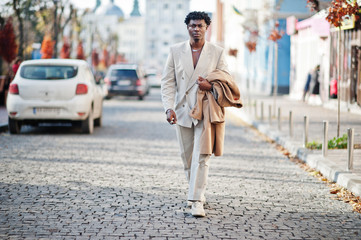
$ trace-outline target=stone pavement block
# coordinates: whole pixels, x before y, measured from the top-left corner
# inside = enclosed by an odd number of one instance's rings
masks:
[[[205,218],[194,218],[186,206],[187,189],[177,144],[174,128],[165,122],[159,101],[151,98],[142,102],[130,99],[104,101],[104,127],[96,128],[93,135],[83,135],[70,128],[27,128],[18,136],[0,134],[0,219],[7,227],[0,226],[0,236],[20,238],[28,234],[35,240],[37,235],[50,239],[167,239],[205,239],[324,239],[332,228],[335,238],[355,239],[353,232],[361,233],[361,219],[347,204],[330,199],[327,187],[290,162],[254,131],[231,122],[227,122],[224,156],[211,159]]]

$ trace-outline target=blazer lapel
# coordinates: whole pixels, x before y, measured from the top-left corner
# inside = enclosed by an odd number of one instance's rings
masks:
[[[208,64],[207,59],[210,59],[210,57],[208,56],[210,53],[208,49],[208,45],[207,40],[204,45],[201,53],[197,63],[196,67],[193,72],[188,83],[187,90],[191,88],[197,80],[199,75],[200,76],[204,78],[205,78],[207,74],[207,68]],[[193,60],[191,55],[191,59],[192,69],[193,67]],[[189,52],[191,52],[191,51],[189,48]],[[190,48],[190,44],[189,47]]]
[[[189,41],[186,41],[182,52],[182,56],[181,57],[184,68],[184,70],[187,76],[188,82],[190,80],[194,71],[192,56],[191,49]]]

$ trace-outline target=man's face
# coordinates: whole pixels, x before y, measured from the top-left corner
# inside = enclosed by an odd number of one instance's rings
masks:
[[[189,24],[187,26],[190,38],[197,42],[198,41],[203,40],[207,29],[208,27],[205,22],[203,18],[202,20],[190,20]]]

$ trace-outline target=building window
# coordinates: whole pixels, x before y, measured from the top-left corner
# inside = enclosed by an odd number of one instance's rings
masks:
[[[169,7],[167,3],[165,4],[164,4],[163,8],[165,9],[169,9],[167,8]]]
[[[168,46],[170,44],[168,42],[164,42],[163,44],[164,46]]]
[[[177,7],[177,9],[182,9],[182,4],[178,4]]]

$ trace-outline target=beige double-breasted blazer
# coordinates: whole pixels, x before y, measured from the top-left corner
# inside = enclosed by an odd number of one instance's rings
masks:
[[[162,100],[165,111],[172,108],[175,112],[177,117],[177,124],[181,126],[190,128],[192,124],[197,125],[198,120],[190,117],[189,112],[195,106],[197,99],[197,94],[198,86],[196,83],[199,75],[204,78],[215,69],[217,69],[228,72],[228,68],[225,60],[224,49],[216,45],[206,41],[204,45],[195,69],[193,66],[192,54],[189,40],[172,46],[162,75],[161,86]]]

